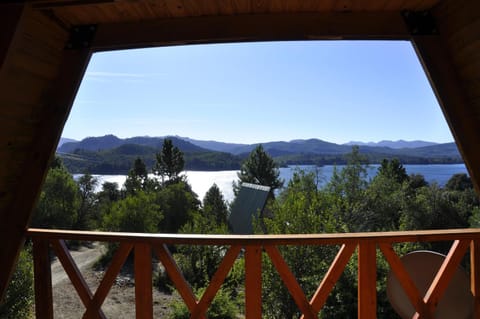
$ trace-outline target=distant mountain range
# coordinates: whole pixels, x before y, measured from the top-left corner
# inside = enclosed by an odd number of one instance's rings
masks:
[[[378,143],[370,143],[352,142],[345,144],[336,144],[317,139],[307,139],[303,140],[281,141],[262,143],[265,150],[281,165],[311,165],[342,164],[346,162],[344,155],[352,151],[352,145],[358,145],[361,153],[367,156],[371,163],[378,163],[383,159],[398,158],[403,164],[464,163],[454,142],[442,144],[420,141],[382,141]],[[138,157],[142,158],[149,168],[155,163],[155,154],[159,152],[163,144],[164,137],[135,137],[122,139],[112,135],[108,135],[100,137],[89,137],[79,141],[62,139],[56,151],[72,174],[87,171],[100,174],[125,174],[130,168],[134,160]],[[173,136],[168,138],[172,139],[174,145],[184,152],[186,161],[186,169],[195,170],[219,170],[238,169],[241,163],[258,144],[244,144],[197,140],[183,137]]]
[[[412,141],[399,140],[395,141],[385,140],[383,140],[379,142],[373,142],[363,143],[365,142],[352,141],[345,144],[343,145],[357,145],[362,146],[383,147],[387,147],[395,149],[410,148],[416,148],[430,146],[437,145],[438,143],[423,141],[418,140]]]

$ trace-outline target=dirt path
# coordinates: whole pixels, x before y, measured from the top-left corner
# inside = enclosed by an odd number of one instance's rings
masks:
[[[75,290],[58,259],[52,263],[52,277],[54,309],[54,318],[59,319],[78,319],[82,318],[85,308],[78,296]],[[135,318],[135,289],[133,279],[122,276],[121,278],[117,278],[101,308],[107,318]],[[83,247],[76,251],[71,251],[71,254],[75,261],[82,275],[93,294],[103,278],[104,272],[95,270],[92,267],[101,255],[104,249],[101,244],[95,243],[92,248]],[[153,291],[153,304],[154,318],[168,318],[170,311],[170,305],[174,297],[160,292],[154,286]]]
[[[92,248],[82,247],[78,250],[74,250],[70,251],[70,253],[74,259],[79,270],[83,273],[86,269],[91,267],[99,258],[102,254],[104,249],[99,243],[94,243]],[[53,288],[61,282],[68,279],[68,277],[58,259],[56,259],[52,264],[51,268],[52,270],[52,282]]]

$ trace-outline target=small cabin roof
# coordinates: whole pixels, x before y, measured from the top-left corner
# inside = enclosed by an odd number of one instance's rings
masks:
[[[259,216],[263,211],[270,194],[271,188],[267,186],[259,185],[248,183],[242,183],[239,191],[233,203],[231,213],[228,219],[231,229],[234,234],[253,234],[253,222],[255,218]]]

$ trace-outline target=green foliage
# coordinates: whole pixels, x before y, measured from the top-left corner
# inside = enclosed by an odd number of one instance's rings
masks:
[[[262,185],[271,187],[272,195],[274,190],[282,187],[284,182],[283,180],[279,178],[280,173],[278,166],[270,156],[263,149],[262,145],[258,145],[250,154],[248,158],[244,161],[238,174],[237,173],[240,182],[244,182]],[[235,185],[237,192],[240,186],[241,185]]]
[[[72,228],[82,230],[92,229],[96,228],[97,225],[93,223],[96,209],[95,205],[96,203],[96,198],[95,189],[98,183],[98,180],[90,174],[86,173],[79,178],[77,182],[79,190],[79,198],[80,202],[76,221]]]
[[[228,208],[223,196],[220,190],[216,184],[213,184],[211,188],[207,192],[204,197],[203,202],[203,210],[204,216],[213,221],[216,225],[223,224],[227,224],[227,220]]]
[[[182,245],[177,247],[177,253],[175,257],[186,279],[193,287],[198,288],[204,287],[212,278],[226,251],[226,247],[221,246],[199,245]],[[196,234],[226,234],[228,231],[225,223],[215,223],[215,221],[199,213],[195,213],[190,221],[180,229],[179,233]]]
[[[124,184],[125,191],[128,195],[132,195],[139,191],[144,191],[151,190],[157,187],[156,182],[148,177],[148,172],[145,164],[141,158],[137,158],[134,162],[132,169],[128,173],[126,180]]]
[[[268,234],[320,233],[349,231],[383,231],[423,229],[441,229],[474,226],[480,226],[480,205],[478,197],[471,188],[460,186],[440,188],[437,184],[428,185],[422,175],[407,176],[402,165],[396,160],[385,160],[375,178],[367,181],[365,158],[359,153],[357,148],[353,148],[346,167],[340,171],[335,168],[331,180],[323,189],[317,189],[317,176],[297,171],[286,188],[282,191],[275,202],[268,207],[271,211],[271,218],[264,219],[263,223]],[[280,247],[281,253],[309,299],[338,251],[338,247],[321,247],[301,246],[297,247]],[[353,255],[319,316],[323,318],[347,318],[356,317],[357,307],[357,255]],[[266,318],[288,318],[299,316],[299,311],[268,258],[264,256],[263,265],[263,305]],[[389,267],[383,256],[377,251],[377,268],[378,318],[398,318],[386,298],[386,277]],[[415,249],[431,249],[443,253],[449,249],[449,243],[434,243],[432,244],[403,244],[396,247],[400,255]],[[465,185],[458,182],[451,185]],[[457,181],[465,180],[457,177]]]
[[[200,204],[195,193],[191,189],[190,185],[184,181],[178,181],[177,183],[171,184],[167,184],[155,193],[156,201],[164,215],[162,222],[161,220],[159,231],[167,233],[177,233],[181,227],[189,221],[198,210]]]
[[[238,318],[239,314],[239,309],[238,304],[229,292],[223,289],[219,289],[207,312],[207,317],[210,319],[233,319]],[[190,318],[190,313],[184,302],[180,301],[174,301],[171,305],[173,311],[169,318],[176,319],[186,319]],[[205,291],[205,289],[199,289],[196,294],[199,297],[201,297]]]
[[[133,232],[156,233],[158,232],[158,226],[163,218],[163,215],[159,205],[156,203],[156,199],[154,195],[140,191],[134,196],[127,196],[126,198],[114,203],[110,213],[104,216],[103,224],[106,231]]]
[[[20,253],[17,264],[8,287],[3,301],[0,305],[0,319],[23,319],[30,318],[33,308],[34,297],[33,284],[33,268],[32,257],[28,249],[23,249]]]
[[[339,227],[338,222],[325,204],[329,202],[328,195],[317,191],[314,174],[307,174],[303,172],[296,172],[283,193],[271,207],[273,217],[263,219],[268,234],[290,234],[335,232]],[[336,247],[307,245],[305,246],[283,246],[279,248],[282,255],[300,284],[304,290],[311,297],[336,254]],[[263,260],[262,297],[264,301],[264,311],[266,316],[270,318],[289,318],[296,317],[300,314],[297,307],[269,259],[264,256]]]
[[[157,161],[156,165],[154,170],[156,175],[161,176],[163,180],[166,176],[169,181],[176,182],[179,178],[179,174],[183,171],[185,162],[184,159],[183,154],[177,147],[173,145],[172,140],[168,139],[165,139],[162,147],[162,151],[156,155]]]
[[[73,178],[63,167],[50,169],[47,175],[43,186],[38,204],[34,212],[31,225],[34,227],[67,229],[71,228],[77,220],[77,215],[80,203],[78,187]]]
[[[409,179],[405,169],[398,159],[395,158],[390,161],[386,159],[385,159],[381,162],[381,166],[379,167],[377,176],[384,177],[391,179],[400,184]]]
[[[460,174],[454,174],[448,181],[445,186],[445,188],[451,190],[462,191],[473,188],[473,184],[469,176],[468,175],[463,173],[458,173]]]

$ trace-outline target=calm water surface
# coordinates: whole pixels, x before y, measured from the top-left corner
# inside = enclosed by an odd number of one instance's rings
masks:
[[[230,201],[233,199],[232,182],[237,179],[237,171],[185,171],[188,181],[192,186],[193,191],[198,195],[199,199],[203,199],[204,195],[215,182],[222,192],[226,200]],[[441,186],[444,186],[451,176],[458,173],[468,173],[464,164],[438,164],[434,165],[404,165],[408,174],[422,174],[429,183],[437,183]],[[311,166],[291,166],[284,168],[280,168],[280,176],[284,179],[286,183],[291,179],[296,169],[303,169],[307,171],[316,169]],[[96,175],[100,181],[99,186],[104,182],[115,182],[122,186],[126,179],[126,175]],[[332,175],[334,169],[334,165],[326,165],[318,168],[320,175],[322,184],[327,183]],[[368,169],[368,178],[373,178],[377,171],[379,165],[370,165]],[[340,165],[336,168],[340,170],[344,167]]]

